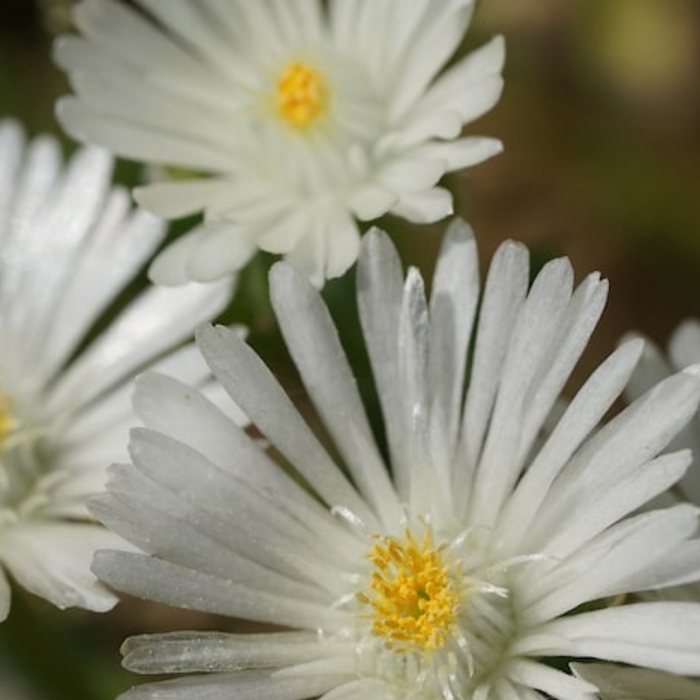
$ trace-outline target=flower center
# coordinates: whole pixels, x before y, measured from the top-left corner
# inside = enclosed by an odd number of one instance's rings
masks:
[[[293,62],[286,67],[277,83],[276,102],[279,115],[293,126],[299,128],[305,128],[322,113],[325,101],[325,86],[323,78],[315,69],[308,65],[300,62]]]
[[[373,562],[375,568],[371,575],[368,590],[357,595],[358,600],[371,608],[372,630],[373,634],[384,639],[387,648],[400,653],[411,651],[424,651],[441,648],[446,644],[450,630],[455,623],[459,605],[459,598],[443,554],[446,545],[436,545],[431,531],[427,526],[421,542],[417,541],[407,529],[404,538],[386,537],[379,538],[366,556]]]

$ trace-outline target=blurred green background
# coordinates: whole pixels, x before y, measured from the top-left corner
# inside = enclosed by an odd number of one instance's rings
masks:
[[[635,328],[663,345],[676,324],[688,315],[700,315],[700,5],[693,0],[481,0],[464,49],[474,48],[498,32],[506,36],[508,51],[505,94],[497,107],[467,131],[502,138],[506,152],[489,162],[450,177],[448,182],[457,197],[457,212],[474,224],[484,265],[502,240],[513,237],[531,246],[535,266],[558,254],[571,256],[578,279],[595,269],[611,280],[611,295],[606,312],[573,382],[580,381],[610,352],[622,334]],[[17,590],[10,618],[0,628],[0,700],[107,700],[138,680],[120,669],[117,648],[128,634],[178,628],[231,628],[231,623],[129,600],[105,616],[57,611]],[[0,5],[0,114],[21,118],[31,136],[43,131],[61,133],[53,117],[53,101],[69,89],[49,58],[52,35],[69,30],[68,0],[1,0]],[[298,393],[269,310],[264,307],[266,258],[260,258],[243,275],[240,292],[225,319],[250,324],[252,342],[285,377],[293,393]],[[407,263],[418,264],[429,275],[444,225],[414,229],[387,219]],[[330,282],[324,292],[360,366],[361,379],[366,375],[352,309],[352,279]],[[116,176],[127,181],[138,171],[122,164]]]

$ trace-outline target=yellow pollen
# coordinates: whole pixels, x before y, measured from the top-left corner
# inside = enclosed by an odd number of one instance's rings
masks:
[[[301,62],[293,62],[288,65],[277,83],[276,100],[277,108],[280,116],[294,126],[302,129],[307,126],[320,115],[323,110],[325,99],[325,89],[324,82],[321,76],[315,69]]]
[[[427,526],[421,543],[417,542],[410,532],[406,529],[404,539],[388,537],[379,538],[367,555],[376,568],[371,575],[368,592],[357,595],[359,601],[371,607],[372,633],[385,639],[387,648],[398,652],[431,650],[444,647],[458,610],[459,596],[455,590],[443,556],[444,545],[435,545],[431,531]]]

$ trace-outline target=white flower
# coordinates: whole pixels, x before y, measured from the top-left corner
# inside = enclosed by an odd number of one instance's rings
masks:
[[[171,218],[204,211],[206,225],[184,236],[157,258],[149,273],[155,282],[168,284],[215,279],[243,265],[257,248],[280,254],[320,286],[325,278],[340,276],[358,257],[359,221],[371,220],[388,212],[415,222],[433,222],[452,212],[452,196],[437,183],[445,173],[478,163],[500,151],[500,143],[492,138],[460,137],[463,126],[491,108],[500,96],[504,47],[500,37],[444,70],[462,40],[472,15],[475,0],[330,0],[327,5],[319,0],[137,0],[134,9],[113,0],[86,0],[78,5],[73,16],[82,36],[65,36],[56,44],[56,60],[67,72],[77,96],[60,101],[57,115],[67,131],[80,140],[98,143],[129,159],[189,170],[187,180],[166,180],[135,191],[140,204],[156,214]]]
[[[152,289],[137,297],[95,338],[94,325],[117,295],[151,255],[163,238],[164,224],[146,213],[133,213],[125,189],[108,190],[112,165],[110,155],[99,149],[82,149],[64,169],[58,142],[46,136],[26,144],[21,127],[13,121],[0,122],[0,622],[7,616],[11,602],[7,572],[22,586],[60,607],[79,606],[99,611],[110,608],[117,599],[96,581],[89,568],[93,550],[119,541],[90,518],[85,503],[87,495],[102,489],[107,464],[126,457],[127,427],[134,423],[130,407],[130,380],[134,373],[190,336],[196,324],[215,315],[227,300],[231,285],[191,285],[177,289]],[[177,373],[196,380],[207,372],[191,345],[159,361]]]
[[[700,381],[687,372],[671,377],[601,428],[600,421],[622,391],[641,352],[641,341],[631,341],[608,358],[584,385],[542,445],[540,430],[594,329],[605,302],[608,285],[593,273],[573,292],[573,272],[565,258],[546,264],[528,292],[528,257],[525,247],[508,241],[495,254],[480,304],[476,246],[467,227],[457,222],[445,239],[428,302],[419,273],[411,268],[404,282],[397,254],[383,233],[371,232],[363,241],[357,280],[359,311],[384,421],[388,458],[376,441],[331,318],[317,292],[289,266],[280,262],[271,273],[272,300],[288,347],[334,449],[331,456],[254,351],[224,328],[202,329],[197,343],[216,377],[282,458],[280,463],[197,394],[179,382],[153,372],[138,381],[134,405],[146,427],[132,432],[131,464],[114,466],[107,492],[93,503],[98,518],[147,552],[98,551],[92,570],[119,590],[169,604],[292,628],[263,634],[177,633],[137,637],[125,642],[125,665],[138,672],[204,674],[135,688],[124,700],[212,698],[452,700],[595,700],[594,687],[548,659],[552,657],[597,657],[681,674],[700,673],[700,605],[684,603],[632,603],[604,609],[606,598],[669,583],[663,561],[683,547],[697,526],[697,509],[685,505],[638,515],[636,509],[681,478],[691,458],[687,452],[656,456],[692,416],[700,398]]]
[[[644,351],[625,393],[629,401],[634,400],[656,383],[668,377],[676,371],[690,367],[697,368],[700,364],[700,322],[694,319],[688,319],[678,326],[670,338],[667,356],[653,343],[646,339]],[[678,503],[689,503],[700,507],[700,415],[696,413],[693,419],[671,443],[670,449],[690,449],[694,456],[693,463],[681,479],[653,501],[652,506],[671,505]],[[663,591],[663,597],[676,599],[700,601],[700,585],[699,576],[682,576],[678,581],[679,586]],[[678,567],[685,568],[688,560],[692,561],[700,552],[700,528],[695,539],[687,543],[684,550],[679,551],[677,557],[666,562],[669,569]]]
[[[576,674],[596,685],[601,700],[698,700],[700,696],[700,681],[680,677],[657,671],[621,667],[604,664],[575,664],[574,669]]]
[[[690,366],[700,364],[700,320],[688,319],[679,325],[672,335],[668,347],[668,353],[664,354],[654,343],[646,339],[645,350],[626,391],[626,396],[632,401],[654,384],[675,372]],[[696,460],[695,464],[674,487],[670,495],[678,499],[692,502],[700,506],[700,461]],[[695,456],[700,455],[700,415],[696,415],[694,419],[674,442],[675,445],[692,449]]]

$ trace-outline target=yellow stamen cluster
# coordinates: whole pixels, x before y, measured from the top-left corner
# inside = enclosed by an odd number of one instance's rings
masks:
[[[293,62],[288,65],[277,83],[276,102],[279,115],[296,128],[305,128],[322,113],[325,101],[325,89],[324,82],[321,76],[315,69],[301,62]]]
[[[379,539],[366,556],[374,563],[375,569],[371,575],[368,592],[357,595],[360,602],[372,607],[372,633],[385,639],[387,648],[400,652],[433,650],[444,646],[457,613],[459,599],[443,557],[444,545],[435,545],[431,529],[427,528],[420,544],[407,529],[403,540],[391,536]]]

